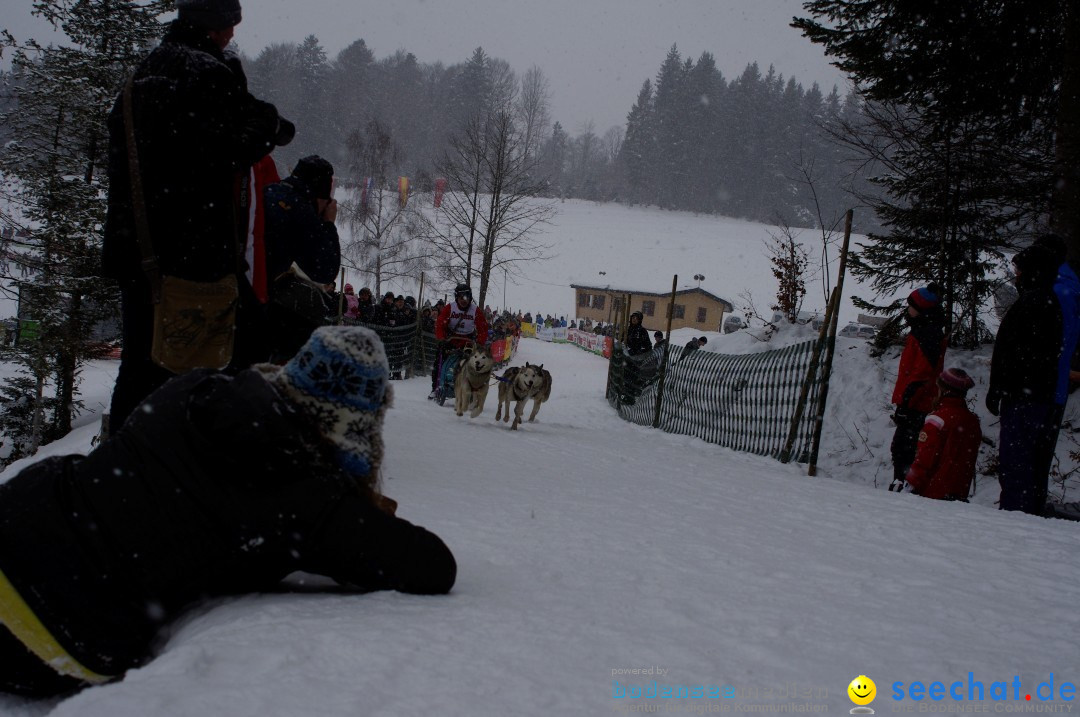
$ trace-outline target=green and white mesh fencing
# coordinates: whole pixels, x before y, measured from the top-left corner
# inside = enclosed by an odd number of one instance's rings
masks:
[[[341,324],[364,326],[374,331],[382,341],[386,352],[391,373],[401,373],[404,378],[422,375],[431,375],[439,342],[433,333],[418,331],[415,323],[406,326],[396,327],[364,323],[348,318],[341,318]],[[491,350],[497,366],[511,360],[516,352],[517,338],[508,336],[491,342]]]
[[[667,358],[658,427],[666,432],[695,436],[712,443],[742,451],[779,458],[784,448],[816,341],[809,341],[786,348],[744,355],[727,355],[697,350],[682,358],[682,347],[674,347]],[[662,349],[633,357],[627,355],[620,344],[616,344],[609,367],[607,398],[622,418],[640,425],[653,426],[656,415]],[[805,463],[809,459],[821,377],[820,370],[810,388],[792,452],[792,460]]]

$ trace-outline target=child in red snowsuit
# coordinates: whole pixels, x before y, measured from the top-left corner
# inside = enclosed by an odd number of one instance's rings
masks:
[[[935,408],[926,418],[918,438],[916,457],[905,478],[913,493],[935,499],[967,501],[971,483],[974,477],[982,434],[979,419],[968,409],[965,398],[967,392],[975,383],[963,369],[951,368],[942,372],[937,379],[939,393]]]
[[[931,410],[936,393],[935,380],[942,370],[946,346],[943,315],[940,305],[941,289],[933,283],[909,294],[906,318],[910,329],[900,361],[897,379],[891,401],[896,407],[893,417],[896,429],[891,445],[894,475],[890,490],[901,490],[904,484],[904,478],[915,457],[918,435],[927,415]]]

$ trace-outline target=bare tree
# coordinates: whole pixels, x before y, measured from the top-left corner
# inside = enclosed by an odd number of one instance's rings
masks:
[[[806,292],[805,278],[808,261],[808,254],[804,246],[797,241],[798,233],[782,220],[777,220],[776,233],[770,232],[771,241],[764,242],[772,267],[772,273],[777,282],[776,303],[769,308],[783,314],[790,323],[795,323],[798,319]]]
[[[616,125],[609,128],[602,137],[601,144],[602,149],[605,159],[608,164],[614,164],[620,153],[625,134],[622,127]]]
[[[507,61],[497,58],[489,58],[487,67],[490,83],[489,112],[510,112],[514,106],[517,98],[517,78],[512,68]]]
[[[534,65],[527,70],[522,78],[519,97],[516,109],[518,122],[522,136],[522,151],[526,158],[537,155],[543,138],[542,133],[549,123],[550,90],[548,81],[542,70]]]
[[[498,111],[485,118],[471,119],[460,134],[452,139],[450,148],[439,165],[439,171],[448,179],[448,191],[439,214],[426,222],[426,233],[442,257],[436,269],[444,281],[471,283],[473,277],[479,279],[478,303],[484,307],[492,271],[500,268],[511,275],[519,263],[542,259],[547,248],[535,238],[540,225],[547,223],[554,214],[553,204],[537,199],[544,180],[536,175],[536,161],[521,150],[523,136],[516,132],[512,115],[506,111]]]
[[[413,278],[425,269],[430,254],[418,239],[420,232],[419,213],[402,202],[391,172],[400,163],[401,153],[390,132],[376,120],[371,120],[364,131],[354,130],[346,142],[351,159],[350,167],[356,176],[373,178],[372,186],[366,191],[363,183],[355,189],[353,198],[343,204],[343,212],[351,232],[351,239],[342,245],[343,264],[372,277],[376,296],[381,294],[384,280],[398,278]]]

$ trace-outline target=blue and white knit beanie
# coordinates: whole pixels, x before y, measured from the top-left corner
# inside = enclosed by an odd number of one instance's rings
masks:
[[[360,326],[329,326],[316,329],[307,342],[291,360],[278,370],[263,369],[270,381],[285,398],[316,421],[320,433],[335,446],[337,463],[347,472],[358,477],[367,477],[370,485],[375,485],[383,453],[382,425],[385,412],[391,402],[392,394],[388,381],[388,363],[382,342],[374,331]]]

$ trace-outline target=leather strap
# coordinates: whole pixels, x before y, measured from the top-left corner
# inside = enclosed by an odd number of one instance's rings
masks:
[[[130,76],[125,83],[123,91],[123,114],[126,133],[129,170],[129,180],[131,188],[132,204],[138,242],[142,256],[141,266],[150,284],[153,303],[157,305],[161,301],[162,281],[159,263],[151,242],[143,187],[141,179],[135,133],[133,102],[133,87],[134,77]]]

